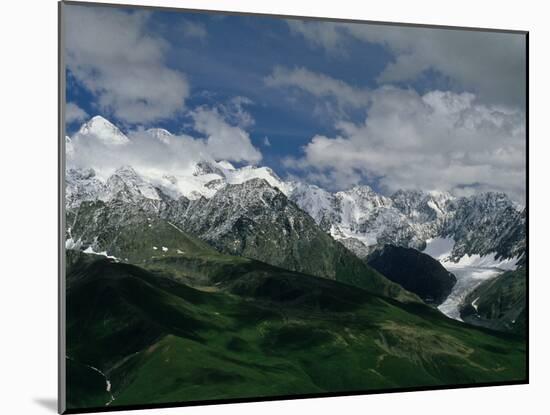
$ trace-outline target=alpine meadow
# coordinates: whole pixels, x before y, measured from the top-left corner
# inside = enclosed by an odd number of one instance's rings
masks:
[[[526,33],[458,29],[71,3],[62,4],[64,187],[64,367],[66,411],[92,410],[333,395],[527,382],[528,282],[526,180]]]

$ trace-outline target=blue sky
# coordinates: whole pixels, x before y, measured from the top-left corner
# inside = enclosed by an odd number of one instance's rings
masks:
[[[266,164],[280,170],[277,160],[287,155],[299,155],[300,149],[316,133],[334,134],[334,129],[330,121],[312,112],[313,103],[304,95],[300,101],[293,103],[289,102],[289,91],[276,90],[265,85],[264,79],[276,65],[305,67],[363,87],[376,87],[375,78],[392,56],[379,45],[350,44],[351,52],[363,55],[360,59],[355,59],[352,64],[342,65],[341,60],[316,49],[309,48],[305,39],[295,38],[290,35],[287,23],[280,19],[264,17],[234,16],[224,16],[196,13],[154,12],[147,29],[160,35],[170,43],[172,50],[167,59],[169,65],[180,70],[186,74],[192,89],[190,97],[186,101],[186,106],[191,108],[205,104],[210,105],[226,101],[236,96],[243,96],[252,100],[253,104],[246,106],[256,122],[250,129],[252,141],[259,147],[263,147],[263,139],[267,136],[271,144],[270,148],[262,148]],[[89,114],[100,114],[116,123],[125,123],[107,111],[103,111],[96,106],[92,95],[76,82],[69,82],[67,90],[67,100],[75,103]],[[168,118],[152,122],[147,126],[164,128],[175,133],[186,131],[187,120],[184,113]],[[182,24],[192,22],[205,28],[207,34],[204,39],[184,36]],[[357,111],[349,116],[357,120],[365,117],[365,111]],[[70,134],[80,127],[80,121],[67,126]],[[212,97],[205,96],[205,92],[212,93]]]
[[[221,114],[225,122],[245,131],[252,145],[262,153],[261,165],[270,165],[281,177],[295,176],[333,190],[366,183],[387,194],[401,187],[475,192],[489,190],[505,191],[522,199],[525,166],[521,164],[525,130],[524,41],[520,35],[305,21],[266,17],[92,7],[67,6],[67,102],[78,111],[68,119],[67,134],[75,133],[88,116],[100,114],[128,132],[140,127],[162,127],[174,133],[207,139],[207,133],[197,130],[193,115],[197,108],[207,108]],[[125,70],[135,85],[123,86]],[[503,168],[516,174],[498,179]],[[427,160],[437,160],[431,170],[425,166]],[[441,165],[447,170],[435,179]],[[158,90],[167,91],[165,100]]]

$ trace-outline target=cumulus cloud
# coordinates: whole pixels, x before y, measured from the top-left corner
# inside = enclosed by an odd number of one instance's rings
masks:
[[[348,122],[336,124],[341,133],[333,138],[316,134],[304,148],[303,157],[286,159],[285,163],[288,168],[301,171],[312,181],[333,189],[345,188],[365,180],[378,182],[383,190],[389,193],[399,189],[445,190],[460,194],[468,192],[473,193],[490,190],[506,192],[517,200],[523,201],[525,196],[525,119],[523,111],[481,104],[474,94],[434,91],[421,95],[414,91],[385,86],[371,92],[371,102],[366,120],[358,124]]]
[[[322,98],[326,99],[330,98],[335,100],[340,110],[344,110],[347,107],[357,108],[365,106],[369,100],[369,92],[365,89],[355,88],[340,80],[330,77],[326,75],[314,72],[302,67],[293,68],[291,69],[276,65],[271,74],[264,78],[264,82],[271,87],[293,87],[304,91],[318,98]]]
[[[525,107],[526,81],[525,63],[526,53],[524,36],[510,33],[424,28],[386,25],[321,22],[308,22],[297,20],[287,20],[291,32],[306,39],[312,46],[323,48],[329,53],[340,57],[345,56],[346,47],[351,39],[381,45],[388,49],[394,57],[377,78],[380,83],[414,80],[426,70],[435,70],[448,77],[464,89],[474,92],[485,102]]]
[[[165,57],[169,49],[167,42],[148,31],[147,26],[151,14],[141,11],[131,12],[119,9],[70,5],[66,8],[65,21],[66,64],[71,75],[95,96],[98,107],[103,112],[112,114],[122,121],[128,123],[147,123],[171,117],[183,108],[185,100],[189,94],[189,86],[184,74],[167,66]]]
[[[203,136],[195,137],[187,134],[173,135],[165,130],[147,130],[142,127],[138,127],[123,134],[117,127],[100,117],[95,118],[87,124],[87,128],[83,129],[71,137],[72,152],[67,155],[67,165],[71,167],[94,168],[100,177],[106,178],[121,166],[130,165],[142,174],[152,177],[160,177],[164,175],[190,175],[196,162],[203,160],[209,161],[226,160],[236,162],[256,163],[261,160],[262,154],[253,146],[248,133],[239,127],[229,124],[217,109],[202,107],[193,111],[191,115],[194,129]]]
[[[192,112],[192,117],[194,121],[194,129],[206,136],[206,152],[216,159],[225,159],[238,162],[247,161],[247,162],[256,163],[262,159],[261,153],[252,145],[249,134],[239,126],[230,125],[221,115],[218,110],[199,108]]]
[[[68,102],[65,107],[65,120],[67,123],[80,122],[88,118],[88,114],[81,108],[73,102]]]

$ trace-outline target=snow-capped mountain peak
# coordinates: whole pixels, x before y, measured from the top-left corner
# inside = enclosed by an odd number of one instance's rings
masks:
[[[169,144],[173,136],[173,134],[168,131],[168,130],[160,128],[153,128],[146,130],[146,133],[150,135],[152,137],[165,144]]]
[[[87,122],[83,124],[75,136],[82,137],[93,137],[108,145],[114,145],[114,146],[127,144],[129,141],[128,137],[122,133],[120,129],[110,122],[101,116],[98,115],[93,117]]]

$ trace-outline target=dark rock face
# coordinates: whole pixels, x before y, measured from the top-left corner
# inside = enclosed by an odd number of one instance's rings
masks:
[[[440,304],[447,298],[456,282],[456,277],[445,269],[437,260],[412,248],[407,248],[390,245],[386,245],[381,249],[376,251],[370,255],[367,259],[368,264],[392,281],[398,283],[404,288],[416,294],[426,302],[433,304]]]

